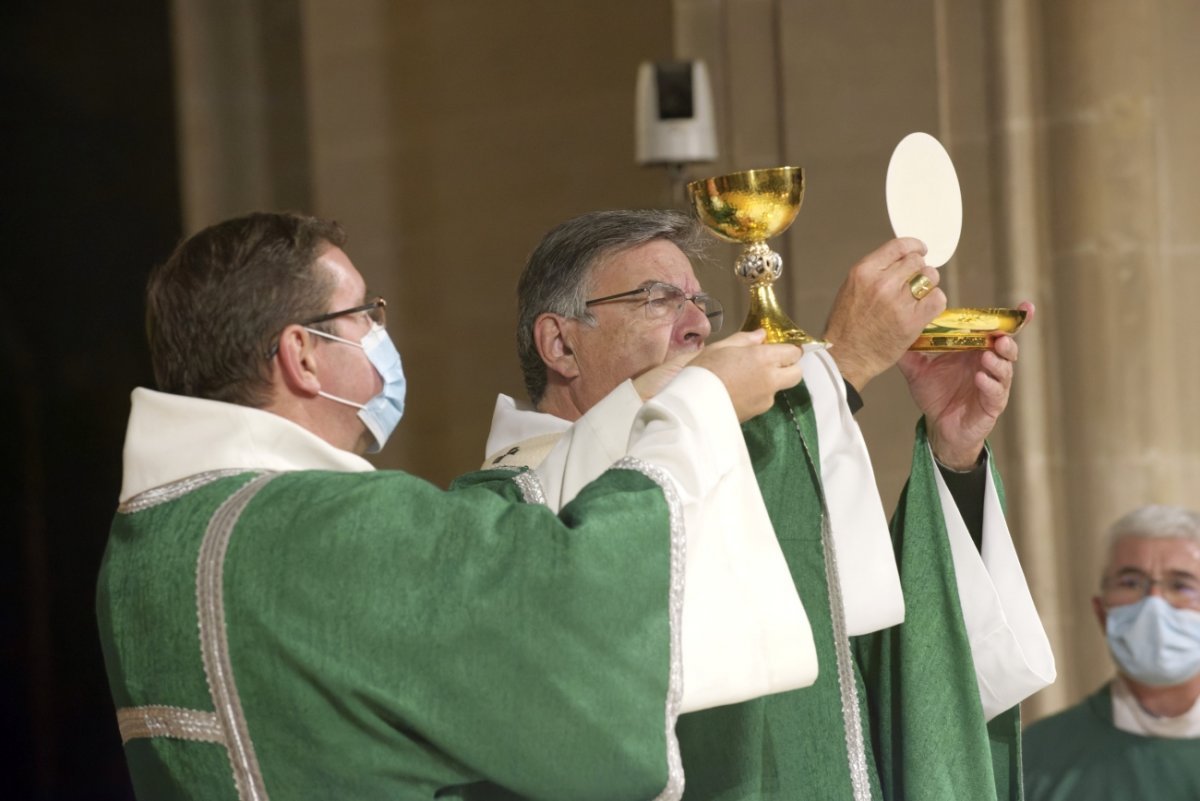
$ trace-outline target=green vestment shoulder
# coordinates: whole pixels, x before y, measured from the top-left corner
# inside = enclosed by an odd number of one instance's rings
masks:
[[[681,717],[677,729],[687,777],[685,799],[853,801],[857,798],[933,801],[1019,799],[1019,732],[1015,709],[994,721],[996,736],[985,723],[956,589],[955,576],[922,425],[918,427],[913,472],[893,522],[892,531],[906,605],[906,621],[902,625],[850,641],[845,632],[839,598],[830,594],[831,578],[854,565],[831,565],[821,486],[817,426],[804,384],[778,396],[775,407],[743,427],[764,500],[813,630],[820,668],[818,680],[810,687]]]
[[[510,473],[482,475],[449,493],[400,472],[348,473],[317,471],[203,476],[133,498],[115,519],[98,584],[98,614],[104,655],[136,791],[141,799],[390,799],[445,798],[642,799],[655,797],[668,783],[672,576],[680,555],[659,484],[634,470],[610,470],[557,515],[537,504],[513,503],[523,492]]]
[[[1194,801],[1200,798],[1200,739],[1176,739],[1142,736],[1118,730],[1113,724],[1110,688],[1106,685],[1077,705],[1031,725],[1025,732],[1026,756],[1025,773],[1026,797],[1031,801]]]

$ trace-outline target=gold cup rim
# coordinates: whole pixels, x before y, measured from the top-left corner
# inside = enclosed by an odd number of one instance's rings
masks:
[[[801,184],[803,188],[804,176],[804,168],[797,165],[786,165],[774,167],[749,169],[695,180],[688,182],[687,187],[692,192],[704,188],[708,182],[751,183],[758,177],[762,175],[776,173],[791,173],[800,175]]]
[[[996,307],[961,307],[946,309],[925,327],[923,334],[940,333],[972,333],[1015,334],[1022,328],[1027,318],[1027,312],[1023,309]]]
[[[702,223],[719,238],[745,244],[764,241],[783,232],[792,224],[802,205],[805,191],[804,169],[796,165],[746,170],[697,180],[687,183],[687,191],[691,206]],[[748,207],[754,208],[743,200],[730,203],[733,193],[761,197],[762,202],[758,209],[775,208],[775,213],[765,216],[755,212],[745,216]],[[740,209],[731,220],[723,217],[732,209]]]

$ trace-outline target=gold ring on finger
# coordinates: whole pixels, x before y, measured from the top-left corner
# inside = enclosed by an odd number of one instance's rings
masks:
[[[927,296],[934,288],[933,282],[923,273],[917,273],[908,279],[908,286],[914,299],[921,300]]]

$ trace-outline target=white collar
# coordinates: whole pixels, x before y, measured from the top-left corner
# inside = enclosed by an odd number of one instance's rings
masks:
[[[1196,701],[1188,711],[1176,717],[1158,717],[1145,710],[1140,704],[1124,680],[1118,675],[1110,684],[1113,714],[1113,725],[1118,729],[1135,735],[1177,739],[1189,739],[1200,738],[1200,698]]]
[[[120,495],[121,502],[147,490],[203,472],[224,469],[262,469],[280,471],[319,469],[352,472],[373,470],[371,463],[356,455],[333,446],[303,427],[275,413],[235,404],[164,393],[138,387],[131,393],[132,406],[125,441],[123,479]]]
[[[492,423],[485,450],[485,456],[512,445],[526,441],[532,438],[552,434],[561,434],[570,429],[573,423],[554,415],[540,412],[524,401],[517,401],[508,395],[501,394],[497,397]]]

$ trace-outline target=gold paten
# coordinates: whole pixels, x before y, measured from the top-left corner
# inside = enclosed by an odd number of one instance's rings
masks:
[[[720,238],[746,245],[735,263],[735,272],[750,291],[750,308],[742,330],[766,329],[768,343],[790,342],[794,344],[826,347],[826,343],[811,336],[793,322],[779,307],[772,285],[782,272],[782,257],[767,246],[764,241],[781,233],[791,225],[801,206],[804,193],[804,175],[801,167],[779,167],[741,172],[690,182],[687,187],[689,197],[698,216],[708,229]]]
[[[922,334],[909,349],[919,351],[951,351],[987,349],[993,337],[999,334],[1016,334],[1024,324],[1027,314],[1025,310],[1005,308],[956,308],[946,310],[925,327]]]

